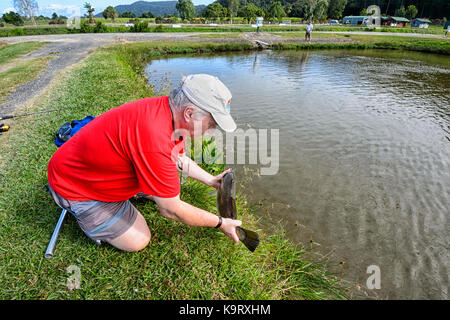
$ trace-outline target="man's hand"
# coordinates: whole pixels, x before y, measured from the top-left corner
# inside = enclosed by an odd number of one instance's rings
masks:
[[[242,221],[226,218],[222,218],[222,224],[219,229],[225,234],[229,237],[235,242],[239,242],[239,237],[236,230],[236,227],[242,225]]]
[[[218,216],[214,214],[195,207],[185,202],[180,200],[179,196],[172,198],[162,198],[154,196],[152,197],[158,206],[161,214],[166,217],[183,223],[191,226],[210,227],[215,227],[218,222]],[[226,218],[222,218],[222,225],[220,226],[220,230],[234,241],[239,243],[239,238],[236,229],[237,226],[241,226],[242,222],[243,221]]]
[[[217,189],[218,188],[219,188],[223,177],[225,174],[231,171],[231,169],[228,169],[226,170],[220,174],[216,176],[213,176],[211,180],[209,181],[208,185]]]

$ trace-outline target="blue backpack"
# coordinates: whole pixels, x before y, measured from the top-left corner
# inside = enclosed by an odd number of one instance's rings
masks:
[[[58,130],[56,134],[55,143],[59,148],[62,145],[67,141],[80,130],[84,126],[95,118],[94,116],[90,115],[83,118],[85,119],[79,120],[73,120],[71,123],[67,122],[62,125]]]

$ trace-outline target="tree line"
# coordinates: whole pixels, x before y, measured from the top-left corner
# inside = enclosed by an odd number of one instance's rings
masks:
[[[322,21],[328,19],[340,19],[344,16],[351,15],[367,15],[367,6],[374,5],[379,6],[383,15],[399,16],[406,17],[410,19],[415,17],[440,18],[446,21],[450,14],[450,0],[444,0],[276,0],[218,0],[209,5],[197,15],[192,0],[178,0],[176,6],[180,18],[186,21],[190,21],[196,16],[209,19],[228,19],[232,22],[235,17],[245,18],[248,22],[255,20],[259,15],[267,20],[280,20],[285,17],[294,17],[309,21],[316,20]],[[16,25],[23,25],[23,16],[35,23],[38,6],[37,0],[14,0],[14,6],[17,12],[10,12],[3,15],[2,20]],[[105,18],[109,18],[113,20],[118,17],[138,18],[133,12],[126,12],[119,14],[113,6],[108,6],[102,13]],[[95,9],[87,1],[84,6],[88,23],[95,23],[93,13]],[[54,13],[52,17],[53,23],[63,23],[63,17]],[[157,18],[150,12],[141,13],[140,18]]]
[[[296,17],[305,20],[313,20],[340,19],[345,16],[350,15],[366,15],[368,6],[373,5],[379,6],[383,15],[399,16],[412,18],[416,17],[437,18],[444,18],[450,16],[450,0],[280,0],[276,1],[268,0],[217,0],[205,8],[200,14],[201,17],[210,18],[226,18],[241,17],[253,21],[259,16],[263,17],[267,20],[279,20],[285,17]],[[178,0],[177,7],[181,18],[188,20],[195,16],[195,12],[192,0]]]

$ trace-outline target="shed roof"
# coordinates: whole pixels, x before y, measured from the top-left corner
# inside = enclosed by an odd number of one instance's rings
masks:
[[[394,20],[398,22],[409,22],[409,20],[403,17],[390,16],[386,17],[388,16],[382,16],[381,19],[384,20],[390,20],[390,19]]]
[[[347,18],[352,18],[363,19],[369,17],[367,16],[348,16],[344,17],[344,19]]]
[[[416,18],[417,19],[413,19],[415,20],[422,23],[427,23],[431,24],[432,22],[429,20],[428,19]]]
[[[391,18],[396,21],[399,22],[408,22],[410,21],[406,18],[402,17],[396,17],[392,16]]]

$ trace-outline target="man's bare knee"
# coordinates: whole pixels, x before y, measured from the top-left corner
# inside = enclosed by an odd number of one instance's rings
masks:
[[[141,250],[145,248],[149,243],[151,239],[151,235],[149,231],[148,235],[144,235],[135,241],[131,246],[129,249],[131,250],[125,250],[131,252],[136,252]]]
[[[115,247],[121,250],[129,252],[134,252],[139,251],[145,248],[149,243],[151,238],[151,234],[143,216],[139,213],[132,227],[120,236],[108,242]]]

